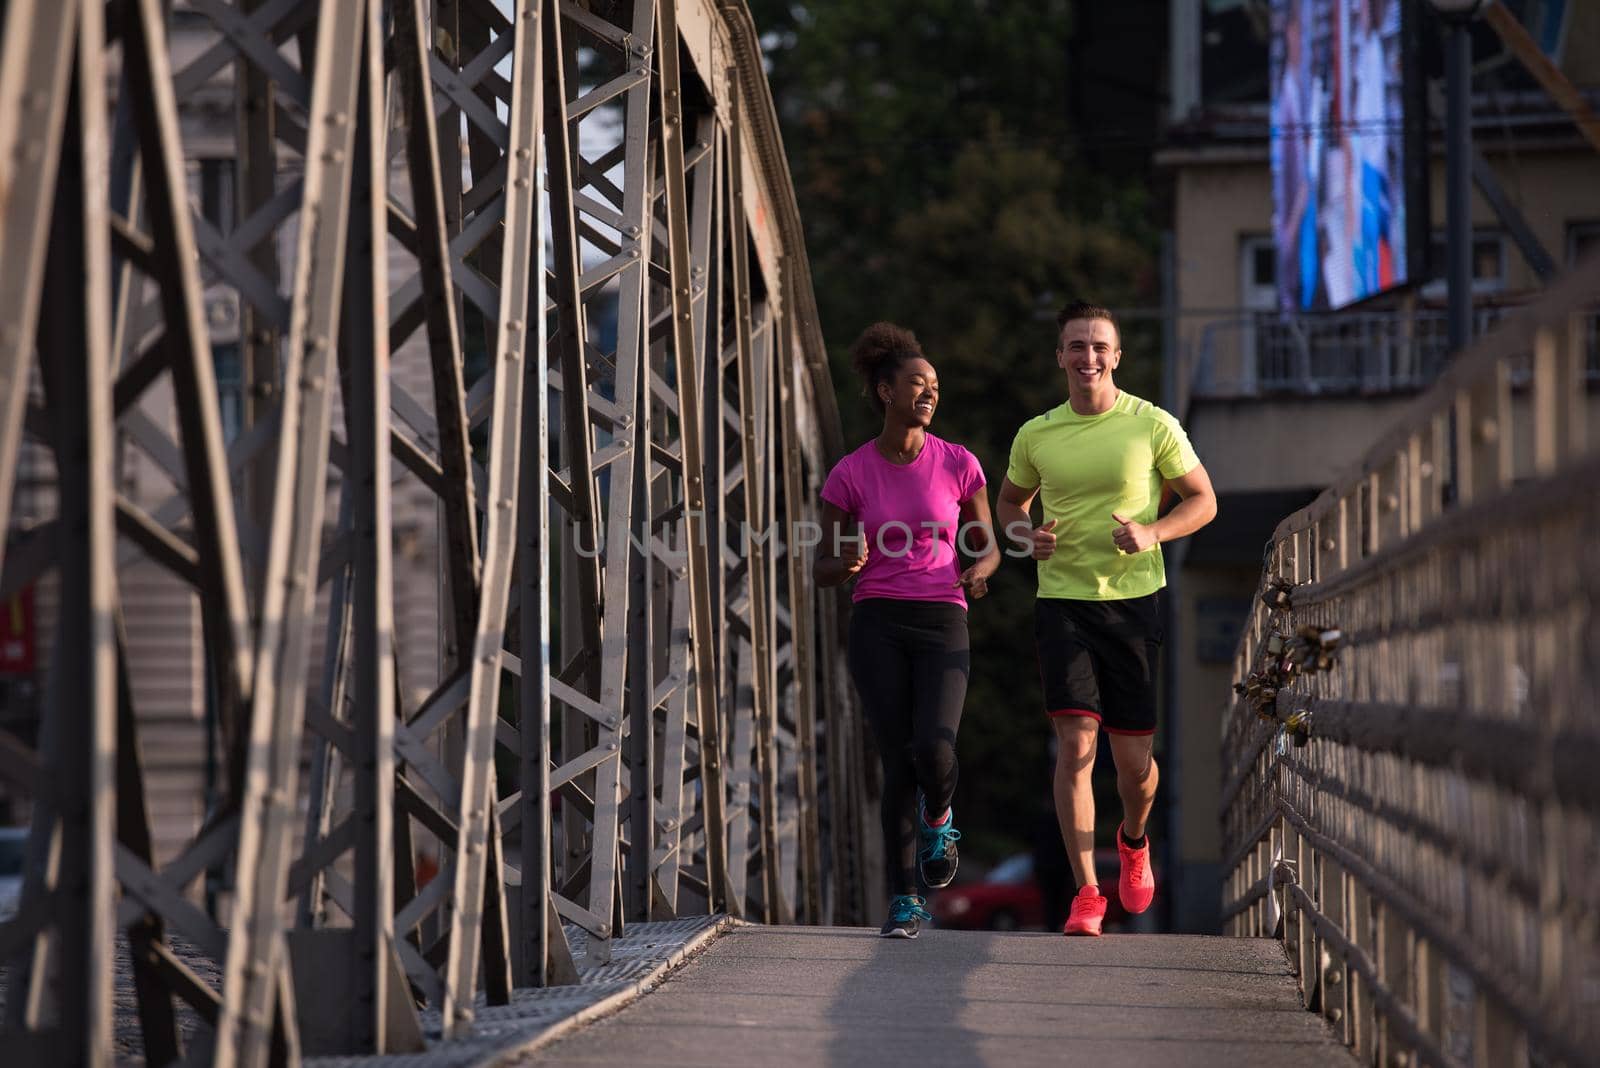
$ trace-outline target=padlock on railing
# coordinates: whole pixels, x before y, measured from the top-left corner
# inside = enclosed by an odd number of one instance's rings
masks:
[[[1343,638],[1342,630],[1336,627],[1323,630],[1317,636],[1318,651],[1315,660],[1315,670],[1325,672],[1331,670],[1334,663],[1334,654],[1342,644]]]
[[[1273,631],[1266,638],[1262,645],[1258,670],[1263,678],[1280,688],[1292,672],[1285,672],[1286,662],[1285,655],[1293,640],[1293,635],[1285,631]]]
[[[1285,728],[1296,747],[1304,747],[1309,741],[1311,737],[1313,720],[1312,713],[1307,709],[1302,708],[1292,711],[1285,721]]]
[[[1289,611],[1292,607],[1292,597],[1293,583],[1280,577],[1271,579],[1261,594],[1262,601],[1271,609],[1283,611]]]
[[[1325,627],[1309,624],[1304,624],[1297,628],[1295,635],[1286,643],[1284,654],[1285,663],[1291,666],[1290,674],[1299,671],[1313,672],[1330,670],[1334,663],[1334,654],[1343,642],[1343,631],[1336,627]]]
[[[1268,687],[1265,678],[1258,672],[1251,672],[1244,683],[1235,684],[1234,690],[1244,699],[1245,703],[1263,719],[1269,720],[1273,719],[1271,709],[1276,697],[1276,690]],[[1267,695],[1262,694],[1265,688]]]
[[[1296,671],[1309,661],[1314,664],[1318,647],[1313,636],[1307,636],[1308,629],[1315,633],[1315,628],[1301,627],[1295,636],[1289,642],[1285,651],[1285,659]]]

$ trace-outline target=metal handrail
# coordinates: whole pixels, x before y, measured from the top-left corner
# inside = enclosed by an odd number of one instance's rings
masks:
[[[1224,922],[1228,934],[1281,938],[1308,1008],[1324,1015],[1365,1060],[1425,1064],[1592,1063],[1600,1036],[1592,980],[1600,971],[1600,899],[1591,868],[1600,822],[1600,725],[1591,628],[1600,591],[1589,535],[1600,519],[1600,439],[1586,429],[1600,264],[1594,260],[1455,359],[1352,469],[1307,507],[1282,521],[1266,547],[1261,592],[1235,659],[1235,696],[1225,713],[1223,734]]]

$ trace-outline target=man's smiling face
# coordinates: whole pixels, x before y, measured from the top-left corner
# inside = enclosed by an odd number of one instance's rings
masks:
[[[1057,352],[1058,364],[1067,373],[1070,390],[1074,393],[1092,393],[1110,384],[1113,372],[1120,362],[1120,348],[1116,330],[1112,323],[1104,319],[1071,319],[1062,327]]]

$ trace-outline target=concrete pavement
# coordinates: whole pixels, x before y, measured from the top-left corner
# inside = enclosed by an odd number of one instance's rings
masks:
[[[655,990],[611,1016],[507,1063],[519,1065],[758,1066],[1006,1066],[1081,1064],[1162,1068],[1178,1065],[1277,1066],[1286,1064],[1348,1068],[1356,1062],[1317,1017],[1303,1011],[1279,946],[1269,941],[1178,935],[1109,935],[1095,940],[1048,934],[925,931],[916,941],[884,940],[868,929],[739,926],[727,932]]]

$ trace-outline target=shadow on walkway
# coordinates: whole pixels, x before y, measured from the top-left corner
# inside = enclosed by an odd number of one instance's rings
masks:
[[[975,971],[991,958],[995,936],[926,932],[914,940],[880,938],[870,928],[848,933],[866,940],[860,963],[841,979],[829,1005],[828,1016],[834,1023],[825,1063],[834,1068],[905,1065],[980,1064],[979,1036],[963,1026],[964,1008],[977,992],[971,988]],[[834,929],[829,935],[837,940],[844,933]]]

